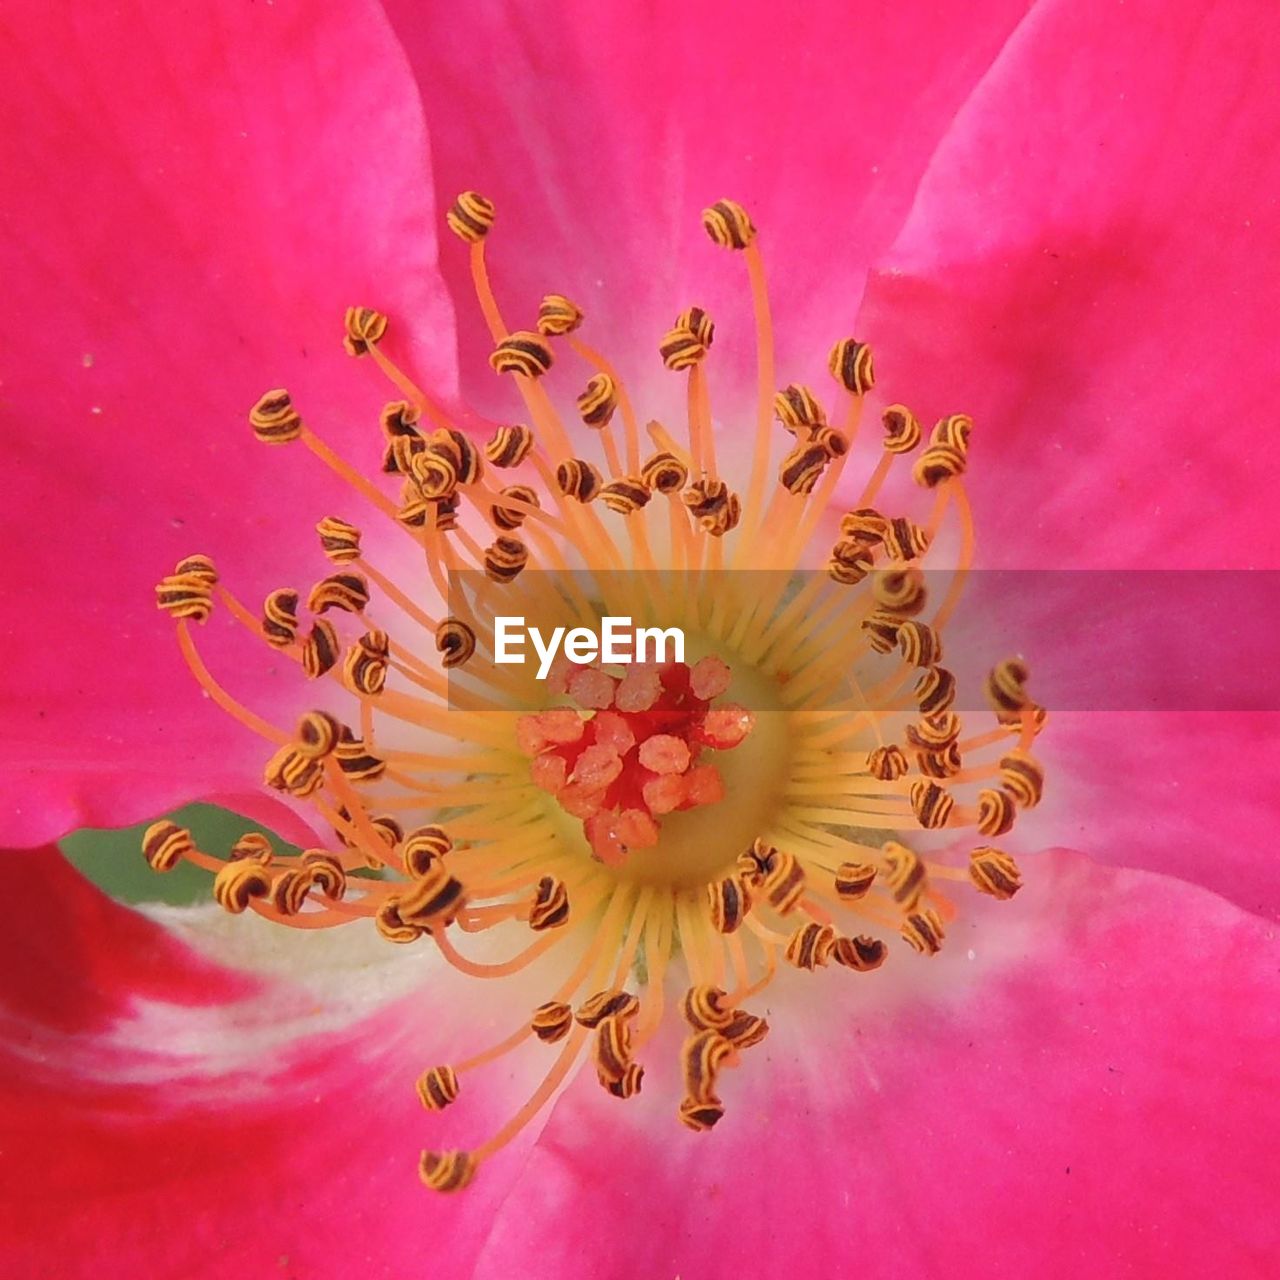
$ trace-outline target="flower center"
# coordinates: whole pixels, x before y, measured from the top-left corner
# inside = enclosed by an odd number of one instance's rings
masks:
[[[448,225],[468,245],[477,300],[493,335],[492,369],[511,378],[529,421],[496,426],[481,447],[387,353],[388,317],[365,307],[347,311],[345,349],[384,371],[400,396],[382,409],[383,448],[365,465],[343,459],[310,427],[286,390],[269,391],[248,414],[255,436],[270,445],[300,442],[420,559],[422,575],[390,573],[381,547],[345,516],[326,516],[316,529],[332,570],[305,591],[283,585],[252,610],[223,585],[209,557],[189,556],[156,589],[195,679],[217,703],[270,745],[264,783],[312,805],[332,844],[289,854],[260,834],[213,854],[168,820],[146,831],[142,851],[159,872],[186,860],[211,870],[217,902],[297,928],[329,928],[369,919],[391,944],[430,944],[449,964],[477,979],[508,980],[548,954],[571,957],[521,1025],[471,1058],[425,1070],[417,1090],[429,1112],[455,1104],[467,1079],[508,1054],[553,1054],[538,1087],[499,1131],[465,1151],[423,1151],[419,1176],[434,1191],[458,1191],[539,1112],[581,1060],[617,1098],[640,1091],[646,1047],[665,1017],[684,1020],[683,1097],[672,1108],[689,1130],[706,1130],[722,1119],[727,1073],[770,1029],[748,1006],[782,965],[872,973],[897,941],[926,957],[942,947],[957,884],[1009,899],[1021,884],[1013,857],[985,841],[1009,833],[1019,810],[1039,802],[1044,775],[1028,750],[1044,723],[1018,658],[997,663],[986,682],[993,723],[965,730],[942,643],[971,556],[973,535],[964,485],[972,423],[961,413],[940,420],[926,445],[918,419],[899,403],[883,408],[875,460],[851,505],[835,507],[876,378],[867,344],[843,338],[830,351],[833,405],[800,383],[776,389],[771,314],[757,232],[743,208],[726,199],[703,213],[710,239],[745,259],[758,354],[755,438],[747,458],[719,458],[708,370],[716,327],[702,307],[689,306],[656,345],[661,364],[687,384],[684,427],[642,421],[614,365],[577,335],[585,316],[565,295],[547,295],[531,329],[509,329],[490,285],[484,250],[496,211],[470,191],[449,210]],[[497,661],[498,617],[522,616],[591,629],[613,614],[684,632],[690,653],[616,668],[607,661],[561,661],[547,681]],[[234,699],[204,664],[194,636],[217,602],[326,693],[326,703],[289,730]],[[586,377],[572,403],[593,445],[576,448],[548,376],[562,358]],[[926,508],[916,514],[880,509],[893,466],[920,449],[909,470]],[[922,566],[949,523],[961,570],[934,601]],[[967,828],[983,839],[955,864],[954,839]],[[903,841],[946,835],[943,851],[917,852]]]

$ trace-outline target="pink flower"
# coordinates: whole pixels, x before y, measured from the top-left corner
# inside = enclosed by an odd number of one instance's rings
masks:
[[[937,956],[902,946],[873,974],[783,972],[753,1005],[772,1029],[722,1081],[727,1116],[707,1134],[677,1124],[683,1031],[673,1016],[654,1023],[639,1096],[610,1098],[585,1069],[457,1196],[428,1197],[411,1172],[418,1151],[475,1147],[517,1114],[555,1059],[535,1045],[494,1059],[454,1107],[426,1116],[411,1086],[426,1066],[460,1062],[527,1021],[557,957],[504,981],[467,980],[422,943],[398,949],[357,930],[285,932],[251,916],[126,910],[85,885],[49,846],[72,827],[130,823],[196,797],[222,800],[309,846],[320,842],[301,809],[262,792],[263,743],[202,697],[151,602],[153,582],[194,550],[209,550],[239,598],[319,576],[313,526],[352,500],[303,450],[256,447],[242,416],[268,386],[287,387],[318,436],[367,464],[385,387],[375,367],[336,350],[346,307],[369,304],[392,317],[384,349],[479,439],[514,411],[511,381],[494,377],[462,245],[434,240],[456,193],[479,186],[499,209],[489,260],[504,312],[529,327],[548,291],[578,300],[643,414],[677,422],[688,377],[663,371],[655,349],[680,307],[704,306],[718,325],[709,367],[721,460],[750,482],[756,377],[747,271],[698,231],[699,211],[729,193],[759,227],[776,319],[776,386],[833,387],[823,366],[832,341],[854,333],[873,344],[881,385],[929,423],[961,408],[976,420],[968,473],[979,565],[991,568],[1275,568],[1277,457],[1265,438],[1279,257],[1270,83],[1280,26],[1265,4],[1042,3],[850,16],[844,9],[709,15],[668,8],[628,19],[586,4],[519,13],[346,5],[299,13],[283,5],[10,16],[2,138],[10,188],[1,237],[13,330],[1,365],[10,520],[22,539],[10,574],[3,783],[10,876],[0,1110],[6,1270],[16,1275],[685,1274],[855,1268],[863,1274],[1269,1273],[1277,1258],[1272,1154],[1277,1134],[1273,713],[1056,711],[1037,749],[1050,789],[1015,828],[1025,887],[1009,902],[946,886],[960,909]],[[1204,653],[1214,672],[1233,666],[1220,614],[1193,610],[1171,646],[1168,618],[1108,611],[1064,578],[1067,604],[968,594],[945,643],[989,663],[1020,649],[1070,690],[1107,664],[1135,679],[1134,655]],[[221,606],[198,635],[199,652],[234,698],[286,729],[317,700],[285,652],[269,655]],[[606,827],[637,807],[610,794],[633,722],[600,713],[571,817]],[[729,801],[696,787],[656,799],[728,820],[754,800],[728,762],[768,737],[759,724],[719,764]],[[700,703],[645,757],[663,769],[695,768],[696,734],[727,732]],[[556,754],[555,724],[525,727],[537,759]],[[577,757],[541,767],[549,791],[573,784]],[[1100,620],[1064,640],[1063,616]]]

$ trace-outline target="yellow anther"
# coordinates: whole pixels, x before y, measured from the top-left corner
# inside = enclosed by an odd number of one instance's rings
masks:
[[[947,711],[953,704],[956,696],[957,688],[955,677],[949,670],[935,666],[924,670],[914,685],[913,692],[918,709],[923,716],[934,716]]]
[[[792,433],[828,425],[825,411],[810,388],[800,384],[790,384],[775,394],[773,403],[775,415],[784,427]]]
[[[340,652],[340,648],[336,630],[328,620],[316,619],[302,647],[302,667],[305,675],[312,680],[325,674],[335,665]]]
[[[491,504],[490,513],[494,522],[498,527],[508,531],[516,530],[524,524],[528,514],[521,507],[500,502]],[[536,491],[530,486],[521,483],[503,487],[500,496],[536,509],[540,508],[540,502]]]
[[[909,619],[902,622],[898,630],[897,639],[898,646],[904,660],[913,666],[926,667],[934,666],[941,661],[943,648],[941,638],[931,625],[913,619]]]
[[[834,345],[829,356],[828,366],[831,373],[847,390],[856,395],[862,395],[876,384],[871,348],[867,344],[845,338]]]
[[[684,486],[688,477],[688,468],[673,454],[665,451],[652,454],[643,465],[641,475],[644,482],[657,492],[667,494],[675,492]]]
[[[264,866],[268,865],[273,861],[274,851],[270,838],[262,833],[249,831],[237,839],[232,846],[228,856],[229,860],[248,859],[255,861]]]
[[[465,664],[474,655],[476,647],[476,637],[473,629],[459,618],[447,617],[437,625],[435,633],[436,648],[442,654],[442,665],[446,670]]]
[[[323,781],[323,766],[321,761],[301,750],[295,744],[288,744],[277,751],[268,762],[264,769],[264,782],[273,789],[283,791],[300,798],[314,794]]]
[[[351,735],[349,731],[344,730],[344,736],[338,743],[333,753],[334,759],[345,776],[354,781],[370,781],[382,775],[386,769],[386,761],[373,753],[364,741]]]
[[[887,948],[883,942],[865,935],[850,938],[842,937],[837,939],[832,948],[832,959],[842,966],[860,972],[869,972],[880,967],[887,957]]]
[[[898,842],[890,841],[883,846],[882,852],[886,865],[882,880],[897,902],[909,910],[915,907],[924,891],[926,883],[926,871],[923,861],[911,850]]]
[[[300,414],[295,409],[289,393],[284,389],[274,389],[264,394],[249,412],[248,419],[257,439],[266,444],[283,444],[297,439],[301,433],[303,424]]]
[[[742,876],[733,875],[707,885],[706,890],[712,925],[720,933],[731,934],[740,927],[750,910],[751,904],[750,889]]]
[[[886,407],[882,412],[882,423],[885,433],[883,447],[888,453],[903,454],[914,450],[920,443],[922,436],[922,428],[917,418],[905,405],[895,404]]]
[[[437,1152],[423,1151],[420,1161],[419,1170],[421,1180],[428,1189],[443,1193],[449,1193],[461,1190],[469,1184],[475,1175],[477,1163],[469,1153],[458,1151]]]
[[[484,570],[488,578],[497,583],[505,584],[514,580],[524,568],[528,560],[528,548],[521,540],[507,536],[499,536],[484,552]]]
[[[370,308],[353,306],[348,308],[345,314],[345,332],[343,345],[348,354],[357,357],[365,355],[383,338],[388,326],[388,319],[386,315]]]
[[[455,1101],[459,1093],[459,1087],[457,1075],[452,1066],[444,1065],[431,1068],[423,1073],[417,1081],[417,1093],[424,1108],[431,1111],[440,1111]]]
[[[931,434],[930,443],[932,447],[943,447],[955,450],[963,456],[967,453],[973,425],[972,418],[966,414],[954,414],[943,418],[937,422]]]
[[[271,592],[264,600],[261,627],[262,635],[273,647],[286,648],[297,640],[299,593],[286,587]]]
[[[1012,797],[1002,789],[984,789],[979,793],[977,830],[983,835],[993,837],[1007,834],[1014,826],[1017,810]]]
[[[694,516],[703,530],[714,537],[721,537],[737,526],[741,515],[740,499],[722,480],[706,478],[694,481],[682,494],[682,500]]]
[[[941,918],[936,910],[931,908],[908,915],[900,930],[902,936],[914,949],[922,954],[931,955],[935,954],[940,950],[945,934]]]
[[[162,820],[150,825],[144,833],[141,844],[143,854],[151,868],[159,873],[173,870],[184,857],[196,851],[196,847],[190,831],[168,820]]]
[[[882,537],[885,549],[891,559],[905,561],[914,560],[925,554],[930,544],[929,536],[923,528],[907,518],[902,517],[887,521]]]
[[[333,609],[358,615],[368,606],[370,595],[367,580],[361,573],[345,572],[331,575],[315,584],[308,595],[307,607],[312,613],[322,614]]]
[[[722,199],[702,211],[703,226],[712,241],[722,248],[740,250],[747,248],[755,239],[757,231],[743,207],[735,201]]]
[[[864,897],[871,887],[877,874],[876,868],[872,863],[858,862],[844,862],[837,870],[834,883],[835,890],[843,899],[856,900]]]
[[[442,827],[433,824],[420,827],[405,837],[401,850],[401,854],[406,872],[416,879],[427,875],[453,848],[453,841]]]
[[[922,453],[913,466],[912,475],[916,483],[927,488],[934,488],[943,482],[962,475],[966,468],[965,454],[952,446],[938,445],[931,445]]]
[[[157,607],[174,618],[204,623],[211,614],[213,606],[213,590],[217,582],[217,575],[208,557],[186,557],[176,567],[174,573],[164,578],[155,588]]]
[[[638,1011],[639,1001],[633,993],[617,988],[609,988],[596,993],[580,1004],[575,1013],[575,1019],[581,1025],[590,1029],[596,1028],[604,1019],[612,1017],[626,1018],[633,1016]]]
[[[603,479],[598,469],[591,462],[581,459],[568,459],[559,464],[556,471],[556,483],[562,495],[573,498],[582,503],[590,502],[598,495],[603,485]]]
[[[326,516],[317,523],[316,530],[320,538],[322,550],[331,561],[338,564],[347,563],[358,558],[361,553],[360,541],[361,533],[357,527],[337,517]]]
[[[795,967],[810,971],[826,965],[831,956],[836,938],[835,931],[831,925],[811,922],[798,927],[789,938],[784,954],[786,961]]]
[[[385,631],[374,629],[361,636],[346,653],[343,665],[343,681],[352,691],[370,696],[378,695],[384,688],[389,665],[389,639]]]
[[[538,331],[545,336],[564,336],[580,327],[584,319],[584,313],[569,298],[559,294],[548,294],[542,300],[538,308],[537,327]]]
[[[239,914],[246,910],[252,899],[266,897],[271,887],[271,878],[267,870],[255,862],[246,859],[225,863],[215,876],[213,895],[218,904],[230,913]]]
[[[1026,752],[1016,751],[1001,758],[999,762],[1001,786],[1020,808],[1033,808],[1039,803],[1043,795],[1044,773],[1043,767]]]
[[[612,418],[618,406],[618,390],[616,382],[608,373],[597,373],[590,378],[584,391],[577,398],[576,404],[580,415],[585,425],[595,428],[603,428]]]
[[[534,1011],[531,1021],[531,1028],[536,1037],[544,1043],[556,1043],[565,1037],[570,1031],[573,1021],[573,1015],[570,1005],[552,1000],[541,1005]]]
[[[872,593],[877,609],[903,617],[915,615],[923,610],[927,595],[922,571],[916,566],[882,570],[875,574],[872,580]]]
[[[786,456],[779,467],[779,481],[784,488],[794,495],[807,495],[811,493],[830,460],[830,455],[822,443],[807,442],[796,445]]]
[[[549,876],[543,876],[538,883],[528,919],[529,927],[537,932],[561,927],[568,922],[570,914],[570,902],[566,886],[559,879]]]
[[[322,759],[333,753],[340,739],[342,727],[335,717],[324,711],[311,711],[301,716],[296,733],[298,750],[311,759]]]
[[[969,870],[970,878],[979,890],[999,899],[1009,899],[1021,889],[1020,873],[1016,863],[1010,855],[994,847],[985,846],[973,850],[970,856]]]
[[[909,763],[901,748],[893,744],[888,744],[874,749],[868,754],[867,769],[872,776],[883,781],[894,781],[904,776],[909,771]]]
[[[470,243],[478,242],[486,236],[494,223],[496,215],[494,203],[476,191],[464,191],[456,199],[445,215],[448,227],[461,239]]]
[[[533,433],[529,427],[522,425],[499,426],[485,448],[485,455],[494,466],[500,468],[508,468],[516,466],[524,460],[532,449],[535,441]]]
[[[652,496],[650,488],[641,477],[627,476],[607,483],[601,488],[600,497],[605,506],[618,514],[629,515],[645,507]]]
[[[491,368],[500,373],[512,373],[534,378],[543,376],[552,366],[554,358],[550,345],[539,333],[527,331],[516,331],[506,339],[500,342],[490,357]]]
[[[436,863],[395,898],[400,919],[406,924],[424,929],[451,923],[466,902],[465,892],[461,883],[449,873],[442,863]]]
[[[927,830],[939,829],[945,826],[954,809],[954,798],[944,789],[931,780],[922,779],[912,784],[909,795],[911,805],[917,819],[922,827]]]
[[[843,538],[834,544],[827,566],[828,575],[836,582],[848,586],[856,585],[864,579],[871,570],[874,560],[873,550],[863,542],[852,538]]]

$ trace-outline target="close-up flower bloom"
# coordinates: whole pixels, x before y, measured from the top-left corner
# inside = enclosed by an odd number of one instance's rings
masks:
[[[1265,0],[992,0],[962,5],[607,6],[217,0],[192,12],[132,4],[7,10],[0,245],[9,297],[0,389],[10,522],[0,779],[7,895],[0,1001],[0,1258],[8,1276],[713,1276],[806,1270],[877,1275],[1273,1275],[1280,1262],[1280,983],[1274,620],[1280,462],[1267,437],[1277,365],[1270,316],[1280,298],[1279,16]],[[681,635],[684,650],[623,664],[567,642],[618,617]],[[523,665],[497,660],[513,618],[565,644]]]

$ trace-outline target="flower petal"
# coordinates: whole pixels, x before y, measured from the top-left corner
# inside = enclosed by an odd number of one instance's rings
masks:
[[[0,940],[9,980],[0,991],[0,1269],[11,1275],[47,1275],[54,1256],[59,1277],[141,1273],[158,1280],[276,1274],[351,1275],[464,1274],[483,1242],[489,1222],[521,1166],[518,1149],[489,1164],[465,1195],[441,1199],[421,1188],[415,1171],[419,1150],[493,1132],[531,1088],[547,1060],[534,1053],[487,1068],[463,1082],[464,1097],[441,1117],[422,1112],[413,1085],[420,1070],[498,1039],[527,1016],[534,998],[519,982],[489,983],[480,1009],[472,981],[450,974],[428,947],[396,948],[359,925],[333,933],[293,932],[254,918],[168,908],[160,924],[106,899],[49,848],[5,853],[8,920]]]
[[[976,419],[970,473],[983,565],[1040,567],[1252,567],[1280,565],[1279,458],[1261,427],[1274,405],[1273,316],[1280,301],[1280,171],[1265,162],[1280,122],[1272,72],[1280,51],[1280,16],[1273,7],[1241,0],[1220,4],[1053,0],[1037,6],[966,105],[929,168],[910,216],[870,286],[860,326],[876,345],[883,382],[927,421],[962,408]]]
[[[679,310],[695,302],[718,319],[716,369],[729,355],[736,374],[718,401],[725,412],[754,393],[753,381],[735,376],[750,359],[752,332],[744,270],[711,247],[699,226],[700,210],[724,196],[743,202],[757,223],[780,306],[778,333],[782,369],[798,354],[814,369],[853,318],[866,267],[897,230],[931,149],[1026,7],[1025,0],[1004,0],[947,11],[921,2],[864,8],[855,16],[837,2],[787,7],[739,6],[732,11],[668,3],[623,10],[582,0],[530,10],[506,4],[443,8],[393,0],[386,6],[418,77],[433,142],[437,196],[443,207],[461,190],[479,188],[498,204],[498,224],[490,239],[490,260],[511,327],[530,325],[540,296],[562,290],[588,311],[587,339],[605,347],[628,380],[666,385],[655,347]],[[473,305],[465,253],[444,251],[444,268],[459,304],[467,395],[492,404],[494,381],[478,357],[490,342]]]
[[[709,1135],[682,1131],[663,1079],[623,1108],[579,1085],[564,1097],[497,1222],[476,1274],[501,1276],[529,1255],[556,1275],[677,1274],[688,1277],[809,1271],[872,1277],[929,1274],[1000,1276],[1106,1274],[1265,1274],[1279,1255],[1280,1198],[1270,1171],[1280,1113],[1275,931],[1204,891],[1163,877],[1096,867],[1078,855],[1058,852],[1025,861],[1026,888],[1011,902],[963,912],[940,956],[925,960],[899,950],[873,979],[836,971],[797,976],[772,993],[773,1030],[723,1083],[727,1115]],[[567,1203],[591,1232],[548,1232],[544,1224]],[[808,991],[808,1017],[794,1016]]]
[[[375,369],[342,355],[342,315],[349,304],[375,305],[392,315],[389,344],[442,397],[454,392],[451,312],[433,268],[435,220],[420,110],[400,52],[375,4],[353,0],[314,10],[219,2],[196,13],[135,3],[55,13],[15,10],[0,37],[10,72],[0,90],[0,164],[24,179],[8,184],[0,240],[8,308],[26,327],[1,353],[7,517],[21,539],[21,571],[10,574],[7,616],[14,630],[0,679],[0,710],[7,724],[0,773],[9,842],[36,842],[80,824],[130,820],[200,794],[244,789],[263,755],[258,743],[198,695],[153,604],[152,586],[181,557],[199,550],[221,559],[250,606],[297,571],[306,548],[315,578],[326,572],[311,527],[329,512],[362,522],[365,511],[300,445],[276,451],[255,445],[244,416],[266,388],[288,386],[312,426],[340,444],[358,440],[363,464],[378,456],[377,408],[391,395]],[[233,664],[235,691],[270,708],[295,681],[258,652]],[[221,658],[225,625],[212,623],[205,639]]]

